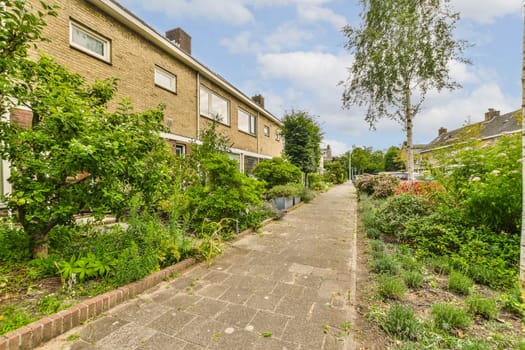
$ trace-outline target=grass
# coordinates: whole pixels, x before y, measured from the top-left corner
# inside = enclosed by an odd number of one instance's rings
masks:
[[[384,299],[401,299],[406,291],[406,286],[404,282],[401,278],[397,277],[389,276],[381,276],[378,280],[379,283],[378,288],[378,294]]]
[[[445,303],[436,303],[431,306],[431,314],[434,325],[437,329],[446,331],[450,331],[453,329],[464,329],[468,327],[472,322],[470,318],[464,310],[453,305]]]
[[[378,274],[395,275],[399,273],[400,269],[400,265],[391,255],[384,253],[380,255],[375,257],[370,264],[372,271]]]
[[[391,306],[381,323],[381,328],[389,335],[397,339],[408,340],[416,340],[420,334],[421,324],[415,316],[413,311],[410,307],[398,304]]]
[[[451,271],[448,281],[448,289],[458,294],[465,295],[470,295],[474,285],[474,281],[462,273],[457,271]]]
[[[496,301],[488,298],[484,298],[478,295],[473,295],[465,300],[467,308],[470,314],[478,315],[484,318],[489,320],[497,318],[498,313],[498,309]]]
[[[402,276],[404,281],[408,288],[413,289],[418,289],[422,287],[423,283],[423,276],[420,272],[416,271],[405,271]]]

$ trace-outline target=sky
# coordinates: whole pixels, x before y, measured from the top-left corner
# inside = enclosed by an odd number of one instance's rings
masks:
[[[266,109],[279,118],[293,110],[304,110],[317,119],[324,133],[323,145],[329,144],[336,156],[354,147],[371,147],[384,150],[391,146],[400,146],[406,138],[403,126],[393,120],[383,119],[378,122],[374,131],[364,119],[365,111],[361,108],[343,109],[341,101],[343,86],[337,84],[349,77],[348,69],[352,66],[352,56],[345,48],[345,38],[340,30],[347,24],[359,26],[361,9],[359,0],[117,0],[125,7],[161,34],[181,26],[192,38],[192,55],[250,97],[259,93],[264,96]],[[462,89],[453,91],[430,91],[414,123],[414,143],[426,144],[436,137],[440,126],[452,130],[466,124],[482,121],[488,108],[494,108],[503,114],[520,108],[523,29],[522,4],[520,0],[451,0],[452,6],[461,15],[455,33],[455,39],[467,40],[471,45],[463,55],[472,61],[472,66],[452,61],[450,68],[453,79],[462,85]]]

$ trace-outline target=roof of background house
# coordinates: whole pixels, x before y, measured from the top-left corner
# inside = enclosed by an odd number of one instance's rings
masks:
[[[451,131],[441,128],[438,136],[428,144],[424,147],[427,151],[433,149],[451,144],[460,141],[465,141],[469,139],[479,139],[481,140],[494,138],[502,135],[515,133],[521,131],[522,128],[516,115],[520,110],[516,110],[502,115],[497,114],[488,118],[486,113],[485,120],[477,123],[469,124],[457,129]],[[495,111],[489,110],[489,113]]]

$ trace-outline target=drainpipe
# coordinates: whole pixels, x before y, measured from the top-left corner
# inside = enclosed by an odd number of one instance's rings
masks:
[[[196,98],[197,102],[196,115],[196,140],[200,140],[200,74],[198,70],[196,73]]]

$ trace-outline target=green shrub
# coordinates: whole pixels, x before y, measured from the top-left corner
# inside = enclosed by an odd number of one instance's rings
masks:
[[[415,289],[421,288],[421,287],[423,283],[423,276],[420,272],[416,271],[405,271],[402,276],[404,281],[408,288]]]
[[[467,310],[472,314],[481,316],[487,319],[495,319],[498,313],[498,309],[496,301],[492,299],[482,297],[478,295],[473,295],[466,299]]]
[[[398,339],[407,340],[415,340],[419,337],[421,329],[421,325],[415,316],[413,310],[407,306],[396,304],[391,306],[381,323],[381,328],[389,335]]]
[[[389,175],[384,174],[380,175],[373,175],[365,174],[358,177],[355,184],[357,189],[360,194],[364,194],[376,197],[377,198],[386,198],[393,195],[396,187],[400,182],[399,178]]]
[[[382,253],[385,251],[385,247],[383,242],[380,240],[373,240],[369,242],[370,246],[370,249],[373,254],[376,253]]]
[[[378,293],[382,298],[387,299],[401,299],[406,291],[406,286],[404,282],[401,278],[397,277],[389,276],[380,276],[378,280]]]
[[[470,278],[466,276],[462,273],[457,271],[452,271],[449,276],[448,283],[448,289],[454,292],[459,294],[466,295],[470,294],[474,286],[474,282]]]
[[[513,314],[523,318],[525,317],[525,304],[521,296],[521,291],[518,285],[513,288],[506,293],[502,294],[500,298],[502,307],[502,309]]]
[[[255,176],[259,179],[264,181],[267,190],[278,185],[284,185],[290,183],[300,183],[302,178],[302,172],[297,166],[279,157],[274,158],[261,161],[254,169],[253,174]]]
[[[19,262],[28,260],[31,257],[30,240],[29,236],[21,229],[13,227],[11,223],[4,221],[0,222],[0,262]]]
[[[449,258],[445,256],[433,256],[426,259],[426,263],[429,267],[431,269],[436,273],[437,273],[441,275],[448,275],[452,271],[452,267],[450,265]]]
[[[296,197],[300,196],[303,192],[303,186],[300,184],[287,184],[285,185],[278,185],[271,188],[267,193],[269,198],[288,197]]]
[[[451,331],[453,329],[464,329],[471,325],[472,321],[464,310],[455,306],[449,304],[443,303],[439,303],[431,305],[431,314],[434,325],[436,328],[447,331]]]
[[[147,249],[143,251],[140,251],[136,243],[132,241],[129,248],[124,249],[119,255],[115,268],[114,280],[120,285],[123,285],[135,281],[144,277],[150,273],[158,270],[157,257],[151,249]]]
[[[398,274],[400,270],[400,266],[398,262],[391,255],[383,253],[378,252],[378,253],[373,259],[370,264],[372,271],[379,274],[383,274],[394,275]]]
[[[411,220],[418,219],[429,214],[430,204],[425,198],[407,193],[405,193],[388,198],[382,206],[377,210],[376,219],[378,221],[380,230],[384,233],[395,236],[399,240],[404,241],[408,241],[411,239],[405,233],[405,224]]]
[[[466,340],[462,342],[461,341],[460,350],[491,350],[492,348],[489,344],[483,341],[479,340]]]

